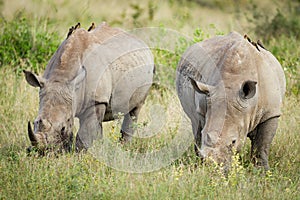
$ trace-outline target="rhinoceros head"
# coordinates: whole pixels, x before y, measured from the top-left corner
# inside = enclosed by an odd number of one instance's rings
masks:
[[[231,161],[231,157],[234,149],[239,151],[245,141],[251,125],[251,116],[257,103],[258,94],[257,93],[257,81],[238,79],[225,84],[221,82],[213,86],[198,81],[190,80],[195,90],[198,95],[205,95],[206,101],[205,124],[202,130],[201,135],[202,135],[201,148],[199,146],[198,152],[202,158],[210,158],[218,163],[223,163],[226,167]]]
[[[30,121],[28,123],[28,135],[32,145],[42,151],[50,149],[61,150],[63,149],[68,150],[72,141],[73,136],[72,131],[76,107],[78,106],[78,99],[82,93],[78,91],[81,86],[86,74],[84,67],[78,75],[72,80],[63,82],[50,80],[44,78],[36,75],[29,71],[23,70],[27,81],[31,86],[40,88],[39,95],[39,110],[38,115],[34,121],[34,129],[32,130]]]

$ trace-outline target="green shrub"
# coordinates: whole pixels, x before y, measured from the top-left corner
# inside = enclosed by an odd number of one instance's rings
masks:
[[[250,11],[250,17],[248,13],[244,14],[248,15],[247,19],[253,30],[258,36],[265,40],[269,40],[273,37],[277,38],[284,35],[288,37],[294,37],[298,39],[300,38],[300,0],[292,0],[288,1],[281,2],[282,6],[276,10],[275,14],[261,9],[257,4],[251,3],[248,9],[248,12]],[[280,4],[278,0],[274,3]]]
[[[299,95],[300,91],[300,72],[299,74],[300,61],[298,43],[297,41],[300,39],[300,0],[293,0],[291,1],[287,1],[281,2],[281,6],[276,11],[275,15],[272,15],[271,13],[263,11],[260,7],[253,3],[252,3],[250,8],[247,10],[250,10],[250,17],[248,17],[248,21],[253,31],[259,39],[263,40],[266,45],[267,49],[274,54],[281,64],[285,72],[287,84],[287,93],[290,94]],[[277,0],[276,3],[280,3]]]
[[[18,12],[11,21],[7,21],[3,16],[0,20],[0,64],[1,68],[6,67],[12,67],[17,74],[22,71],[25,67],[27,69],[29,68],[36,72],[45,67],[46,64],[53,54],[57,48],[59,44],[59,38],[57,33],[48,32],[48,27],[49,21],[44,19],[36,20],[38,19],[31,20],[27,17],[24,16],[22,12]]]
[[[264,21],[263,19],[262,22],[257,24],[255,28],[255,33],[261,36],[265,39],[269,39],[272,37],[279,37],[283,35],[285,35],[289,37],[295,37],[299,39],[300,37],[300,31],[299,33],[300,27],[300,16],[298,13],[294,13],[293,9],[291,10],[291,14],[287,15],[283,14],[281,10],[277,9],[277,12],[275,16],[270,20],[268,20],[268,17],[264,17]]]
[[[300,94],[300,59],[299,54],[300,56],[300,50],[298,47],[297,39],[292,37],[293,38],[285,37],[287,36],[282,36],[277,38],[273,38],[268,41],[268,48],[275,56],[281,64],[284,70],[286,78],[287,86],[287,94],[291,94],[298,95]]]

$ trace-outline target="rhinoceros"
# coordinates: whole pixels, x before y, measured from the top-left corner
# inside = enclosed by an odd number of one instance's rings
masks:
[[[68,37],[64,40],[50,60],[46,68],[42,77],[35,74],[29,71],[24,70],[26,80],[31,86],[40,88],[39,93],[39,111],[34,123],[34,131],[31,127],[30,122],[28,122],[28,134],[32,144],[42,150],[54,148],[68,150],[72,141],[73,134],[72,129],[75,117],[79,118],[80,127],[76,136],[76,148],[78,151],[90,148],[94,140],[102,137],[102,122],[112,120],[116,117],[120,117],[120,113],[124,114],[124,118],[121,130],[122,135],[121,137],[122,141],[129,141],[133,133],[133,128],[132,124],[136,121],[140,110],[144,102],[153,81],[154,63],[151,51],[144,42],[132,35],[120,29],[110,27],[106,23],[102,23],[96,29],[94,26],[87,31],[85,29],[79,28],[80,24],[69,30]]]
[[[216,36],[190,46],[183,55],[178,65],[176,75],[176,89],[182,106],[184,111],[190,119],[195,142],[195,148],[196,154],[204,160],[209,158],[218,164],[223,163],[225,167],[229,168],[233,152],[239,152],[244,144],[248,136],[251,141],[251,159],[255,165],[269,170],[268,157],[269,149],[278,125],[278,120],[281,114],[280,108],[284,97],[286,84],[283,70],[280,64],[275,57],[260,44],[253,42],[245,35],[245,38],[238,33],[233,32],[225,36]]]

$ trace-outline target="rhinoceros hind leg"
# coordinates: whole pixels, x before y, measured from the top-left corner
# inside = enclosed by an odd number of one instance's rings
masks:
[[[255,131],[251,134],[249,136],[251,140],[251,157],[253,162],[258,166],[264,167],[267,170],[269,170],[268,157],[270,146],[271,143],[276,132],[278,124],[278,117],[276,117],[268,120],[258,125],[257,130]]]
[[[124,116],[124,118],[121,129],[121,136],[120,141],[124,143],[129,142],[131,140],[133,133],[134,135],[134,130],[133,126],[137,121],[140,110],[141,110],[141,106],[138,106],[136,107]]]
[[[80,127],[76,137],[76,151],[86,150],[90,147],[91,147],[94,140],[102,138],[102,123],[104,116],[106,108],[106,104],[97,104],[94,106],[89,108],[79,117],[80,121]]]

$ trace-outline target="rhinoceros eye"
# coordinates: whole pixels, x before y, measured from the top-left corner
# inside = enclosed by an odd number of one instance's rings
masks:
[[[257,82],[255,81],[246,81],[242,86],[241,90],[240,91],[240,95],[242,99],[249,99],[253,97],[256,93],[256,86]]]

